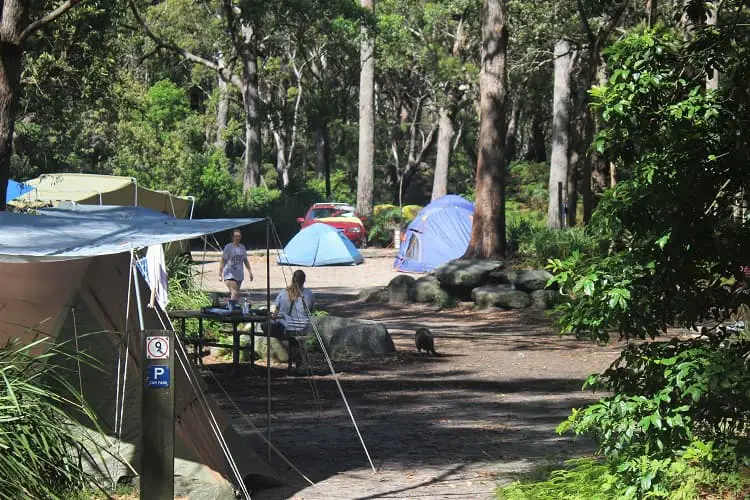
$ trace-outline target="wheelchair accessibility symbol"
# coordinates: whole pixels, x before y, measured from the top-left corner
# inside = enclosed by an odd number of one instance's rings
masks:
[[[146,351],[147,359],[169,359],[169,338],[165,336],[149,336],[146,340]]]

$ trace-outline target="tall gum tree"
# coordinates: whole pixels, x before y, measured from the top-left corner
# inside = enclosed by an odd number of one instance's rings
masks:
[[[559,228],[563,226],[561,210],[565,203],[565,199],[559,199],[559,193],[567,192],[567,184],[569,168],[570,126],[570,111],[571,107],[570,98],[570,77],[573,59],[569,41],[561,40],[555,44],[554,53],[554,81],[553,102],[552,147],[550,163],[548,216],[547,225],[551,228]],[[560,185],[563,189],[559,190]]]
[[[373,210],[374,170],[375,142],[374,82],[375,78],[374,36],[364,25],[361,32],[361,64],[359,98],[359,143],[357,185],[357,212],[362,216],[369,216]],[[361,0],[361,6],[370,11],[374,11],[374,0]]]
[[[505,136],[506,132],[505,113],[507,88],[506,83],[507,74],[506,59],[508,36],[505,0],[485,0],[482,13],[482,60],[480,76],[480,128],[478,142],[478,156],[476,178],[476,196],[471,238],[465,256],[471,258],[496,258],[503,257],[505,253]]]
[[[79,3],[86,3],[80,0],[68,0],[59,4],[55,9],[30,22],[32,4],[31,0],[6,0],[1,3],[0,22],[0,211],[5,211],[7,189],[10,172],[11,159],[13,152],[13,137],[21,74],[23,70],[22,57],[26,40],[36,32],[46,25],[53,22]]]

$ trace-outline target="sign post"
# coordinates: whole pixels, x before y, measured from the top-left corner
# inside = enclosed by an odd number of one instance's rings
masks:
[[[174,340],[172,331],[143,331],[144,363],[142,394],[142,412],[141,423],[142,441],[140,495],[141,500],[158,500],[174,498],[174,432],[175,428],[174,407]]]

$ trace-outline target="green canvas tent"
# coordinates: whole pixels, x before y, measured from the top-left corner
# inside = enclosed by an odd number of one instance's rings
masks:
[[[156,191],[138,185],[136,179],[132,177],[71,173],[45,174],[23,183],[33,189],[9,203],[17,207],[33,207],[53,205],[60,202],[69,201],[81,204],[137,206],[146,208],[162,213],[166,213],[177,218],[191,218],[194,201],[191,197],[182,197],[173,195],[166,191]]]

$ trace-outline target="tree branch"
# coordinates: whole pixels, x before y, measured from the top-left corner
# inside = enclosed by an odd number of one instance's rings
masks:
[[[182,56],[187,60],[204,66],[217,72],[221,78],[239,89],[242,89],[242,82],[240,78],[225,67],[221,66],[216,62],[192,53],[180,47],[173,43],[163,39],[154,34],[140,14],[133,0],[129,2],[132,11],[138,23],[148,37],[158,46],[174,52]]]
[[[616,12],[610,19],[608,23],[605,28],[599,31],[597,39],[597,50],[604,44],[611,33],[614,29],[624,13],[627,6],[627,1],[623,1]]]
[[[23,44],[26,39],[41,28],[46,25],[54,21],[80,2],[80,0],[67,0],[55,9],[44,16],[28,25],[17,38],[16,43],[19,45]]]
[[[582,0],[577,0],[577,5],[582,26],[589,42],[592,47],[596,44],[597,39],[592,30],[590,25],[588,21],[588,17],[585,11],[584,5]]]

